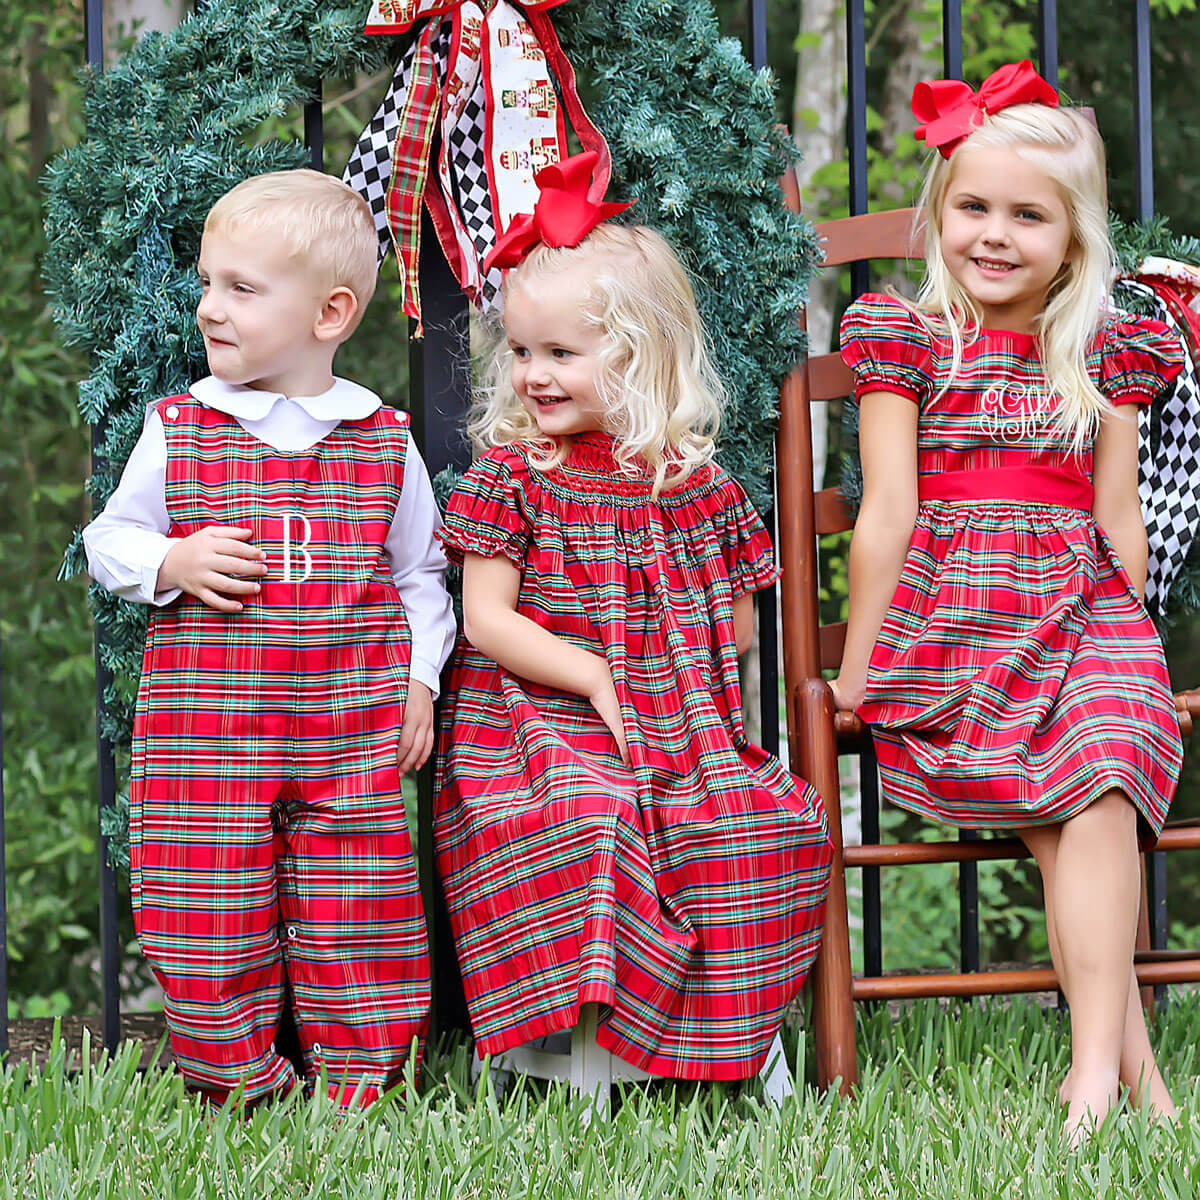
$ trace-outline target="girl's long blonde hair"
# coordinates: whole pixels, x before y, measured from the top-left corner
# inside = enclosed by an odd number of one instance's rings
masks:
[[[506,295],[516,288],[535,289],[539,279],[579,266],[587,267],[582,318],[606,336],[599,357],[597,392],[607,411],[605,428],[614,435],[616,461],[623,471],[636,476],[652,470],[652,495],[682,483],[696,467],[711,459],[727,393],[714,367],[688,274],[666,241],[648,226],[599,225],[575,248],[536,247],[505,279]],[[484,376],[468,418],[467,431],[477,450],[524,440],[536,445],[535,466],[547,470],[565,461],[571,441],[543,436],[511,385],[512,352],[502,334],[490,354]]]
[[[1059,186],[1068,214],[1072,238],[1069,257],[1050,286],[1046,305],[1035,324],[1047,389],[1061,398],[1057,423],[1075,453],[1083,449],[1110,405],[1087,374],[1086,357],[1101,327],[1115,263],[1108,227],[1105,151],[1097,129],[1073,108],[1021,103],[988,116],[946,160],[936,153],[921,193],[920,211],[926,224],[926,273],[915,307],[935,332],[953,341],[952,377],[961,365],[964,336],[974,337],[982,323],[982,311],[974,299],[952,276],[942,256],[940,245],[942,210],[958,157],[977,148],[1010,148],[1049,177]]]

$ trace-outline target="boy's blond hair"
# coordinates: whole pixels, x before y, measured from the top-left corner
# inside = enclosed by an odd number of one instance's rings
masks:
[[[302,260],[328,290],[344,286],[354,293],[359,307],[350,331],[360,320],[374,292],[378,276],[378,238],[369,207],[363,197],[338,178],[306,167],[254,176],[235,186],[217,201],[207,215],[203,232],[235,235],[258,230],[272,230],[284,240],[292,258]]]
[[[621,467],[637,474],[647,464],[653,472],[652,495],[681,484],[695,468],[711,459],[727,393],[714,365],[688,273],[664,238],[650,227],[605,222],[589,233],[577,247],[561,248],[538,245],[505,280],[505,295],[520,287],[536,293],[539,281],[565,271],[583,270],[585,283],[581,314],[585,323],[606,335],[598,356],[598,392],[608,411],[606,426],[615,435],[615,458]],[[502,335],[494,347],[485,379],[469,415],[467,431],[477,449],[525,440],[536,444],[541,451],[532,463],[544,470],[559,465],[567,456],[571,440],[545,438],[511,386],[512,352]]]

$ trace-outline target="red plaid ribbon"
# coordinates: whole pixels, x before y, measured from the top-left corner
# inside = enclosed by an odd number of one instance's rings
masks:
[[[602,198],[610,174],[610,156],[605,140],[585,113],[575,88],[574,72],[562,51],[545,11],[564,0],[531,0],[521,8],[507,0],[375,0],[366,27],[367,33],[395,34],[425,22],[408,51],[407,74],[399,69],[388,96],[400,118],[391,146],[385,213],[403,287],[403,307],[422,333],[418,277],[421,206],[427,206],[442,249],[458,281],[473,301],[489,304],[496,301],[501,273],[482,264],[517,213],[531,211],[539,193],[533,178],[539,170],[566,157],[568,123],[583,148],[596,154],[595,194]],[[441,131],[440,162],[431,175],[431,156],[435,132]]]
[[[420,210],[429,168],[429,149],[439,112],[441,91],[435,68],[432,45],[438,23],[431,21],[421,33],[415,52],[409,89],[392,152],[392,175],[387,194],[388,219],[403,289],[404,313],[418,322],[417,335],[423,334],[417,276],[420,253]]]

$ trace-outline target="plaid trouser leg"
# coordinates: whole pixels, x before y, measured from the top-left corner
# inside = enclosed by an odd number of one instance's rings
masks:
[[[316,737],[297,748],[297,794],[285,809],[284,848],[278,863],[279,897],[289,978],[307,1074],[315,1078],[323,1068],[331,1091],[345,1103],[362,1082],[361,1100],[368,1103],[399,1078],[415,1038],[420,1047],[426,1032],[430,993],[425,924],[396,764],[396,730],[384,727],[347,739],[331,760],[329,741]]]
[[[163,988],[167,1022],[176,1063],[192,1087],[227,1092],[242,1083],[247,1101],[294,1083],[292,1064],[275,1052],[273,1043],[284,999],[283,963],[277,934],[276,841],[269,814],[280,783],[267,779],[222,780],[177,774],[135,778],[132,861],[136,869],[135,920],[141,946]],[[245,761],[245,742],[213,749],[223,761]]]

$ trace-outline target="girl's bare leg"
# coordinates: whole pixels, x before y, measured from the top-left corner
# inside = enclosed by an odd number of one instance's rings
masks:
[[[1125,1037],[1139,897],[1139,880],[1134,807],[1122,792],[1113,789],[1061,826],[1050,897],[1064,965],[1070,985],[1072,1058],[1067,1124],[1072,1141],[1077,1142],[1092,1124],[1100,1122],[1116,1102]]]
[[[1136,976],[1131,970],[1129,982],[1124,1035],[1120,1063],[1120,1081],[1129,1088],[1133,1103],[1140,1108],[1147,1104],[1153,1114],[1171,1118],[1176,1115],[1175,1105],[1159,1069],[1150,1040]]]
[[[1170,1117],[1175,1114],[1175,1106],[1158,1067],[1150,1041],[1136,978],[1131,969],[1126,1009],[1125,1030],[1120,1058],[1119,1079],[1129,1090],[1133,1103],[1139,1107],[1147,1103],[1155,1113]],[[1018,832],[1038,863],[1046,896],[1052,893],[1060,825],[1025,828]],[[1052,904],[1046,903],[1048,937],[1052,961],[1062,990],[1070,1003],[1071,989],[1064,966]],[[1072,1076],[1069,1070],[1059,1089],[1060,1100],[1064,1105],[1070,1101]]]
[[[1060,989],[1070,1003],[1070,991],[1054,916],[1054,907],[1050,900],[1053,883],[1058,841],[1061,827],[1056,825],[1023,828],[1017,831],[1037,862],[1042,881],[1048,940],[1052,963]],[[1071,1073],[1069,1069],[1058,1090],[1060,1103],[1067,1104],[1070,1096]]]

